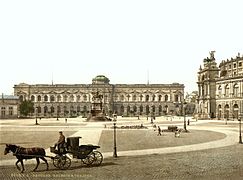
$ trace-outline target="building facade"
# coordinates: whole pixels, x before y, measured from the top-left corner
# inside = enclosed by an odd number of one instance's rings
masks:
[[[17,96],[7,95],[2,95],[0,98],[0,119],[1,119],[17,118],[18,116],[18,109],[19,101]]]
[[[105,114],[110,115],[113,113],[124,116],[136,116],[140,115],[157,116],[168,114],[175,114],[180,115],[182,112],[182,106],[184,94],[184,85],[176,83],[170,84],[110,84],[108,78],[102,75],[99,75],[92,79],[92,84],[39,84],[31,85],[23,83],[14,86],[14,94],[19,97],[20,101],[27,100],[31,100],[34,104],[35,112],[34,116],[54,117],[87,116],[91,109],[92,93],[98,91],[103,97],[103,110]]]
[[[230,119],[238,119],[239,114],[243,112],[243,64],[243,56],[241,57],[239,53],[235,58],[231,58],[230,60],[222,60],[218,67],[214,57],[214,52],[210,52],[210,58],[204,59],[204,67],[199,69],[198,76],[198,87],[199,91],[198,104],[199,109],[198,110],[199,118],[207,118]]]

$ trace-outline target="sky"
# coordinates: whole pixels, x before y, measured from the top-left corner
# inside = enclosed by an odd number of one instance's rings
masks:
[[[60,84],[90,84],[95,76],[101,74],[107,76],[112,84],[146,84],[149,79],[149,84],[167,84],[177,82],[185,85],[185,92],[191,92],[197,89],[197,73],[199,68],[203,63],[203,59],[209,56],[209,52],[214,50],[217,64],[228,58],[234,57],[239,53],[243,56],[243,21],[242,0],[131,0],[90,0],[86,1],[76,0],[71,1],[55,0],[22,0],[0,1],[0,93],[13,94],[13,86],[20,83],[37,84]]]

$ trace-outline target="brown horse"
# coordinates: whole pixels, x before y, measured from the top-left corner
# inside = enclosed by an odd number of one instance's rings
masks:
[[[46,170],[49,168],[47,160],[44,157],[46,154],[44,149],[42,148],[37,147],[29,148],[25,148],[11,144],[6,144],[5,151],[4,150],[4,155],[8,154],[11,151],[16,158],[18,159],[16,163],[16,166],[19,171],[21,171],[21,173],[25,170],[24,168],[23,159],[29,159],[36,158],[37,164],[33,171],[35,171],[38,167],[40,162],[39,158],[41,159],[45,162],[47,167]],[[18,165],[19,162],[21,162],[22,167],[22,171]]]

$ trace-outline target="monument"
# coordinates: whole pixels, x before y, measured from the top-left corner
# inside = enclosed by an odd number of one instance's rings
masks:
[[[87,121],[107,121],[112,119],[107,118],[103,112],[102,102],[103,96],[104,95],[99,94],[99,93],[98,89],[96,92],[92,92],[92,96],[91,109],[90,113],[87,118]]]

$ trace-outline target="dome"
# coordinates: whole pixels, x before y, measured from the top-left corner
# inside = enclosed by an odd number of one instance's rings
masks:
[[[110,81],[106,76],[102,75],[97,75],[96,77],[92,79],[92,84],[109,84],[109,80]]]

